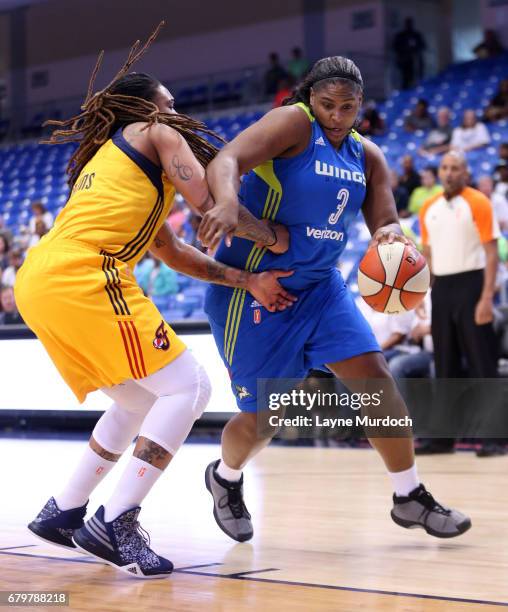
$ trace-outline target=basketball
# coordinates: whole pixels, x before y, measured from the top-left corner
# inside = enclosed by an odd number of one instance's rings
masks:
[[[391,244],[384,243],[368,249],[359,265],[358,278],[358,285],[359,291],[364,300],[375,310],[387,314],[398,314],[415,308],[423,299],[429,288],[430,280],[430,272],[425,258],[413,246],[397,241]]]

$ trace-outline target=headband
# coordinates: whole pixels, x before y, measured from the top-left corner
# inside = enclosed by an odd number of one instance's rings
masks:
[[[363,82],[354,75],[347,74],[343,72],[336,72],[324,77],[315,80],[312,84],[312,86],[318,82],[325,80],[337,78],[348,80],[353,82],[363,88]]]

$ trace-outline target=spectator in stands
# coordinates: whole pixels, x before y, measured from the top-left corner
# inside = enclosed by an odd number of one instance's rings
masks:
[[[138,284],[142,289],[145,295],[148,295],[148,287],[151,273],[153,269],[154,265],[154,261],[152,257],[148,251],[144,256],[136,265],[134,269],[134,275],[136,280]]]
[[[23,262],[23,252],[19,248],[14,248],[10,250],[9,257],[9,264],[7,268],[3,271],[1,280],[1,284],[5,286],[14,287],[16,275]]]
[[[438,174],[444,190],[442,195],[427,201],[420,211],[420,225],[424,252],[434,277],[432,292],[432,329],[436,374],[437,378],[459,378],[463,376],[462,360],[467,362],[468,375],[473,378],[497,378],[497,341],[493,326],[493,300],[498,262],[497,245],[499,231],[490,201],[480,192],[467,186],[467,165],[463,152],[451,151],[442,158]],[[421,453],[453,452],[454,438],[441,438],[429,441],[420,449]],[[495,454],[502,451],[490,443],[482,449],[483,454]]]
[[[203,252],[206,252],[207,250],[198,239],[198,229],[200,224],[201,218],[194,214],[192,214],[190,218],[190,223],[192,231],[191,239],[188,242],[194,247]]]
[[[0,232],[0,274],[4,269],[8,267],[9,263],[9,250],[10,246],[9,241],[6,235]]]
[[[410,311],[399,314],[388,315],[374,310],[359,296],[356,301],[358,307],[368,322],[381,348],[388,363],[394,358],[400,354],[400,346],[407,342],[413,324],[414,316],[414,312]]]
[[[475,111],[471,109],[464,110],[462,126],[454,128],[452,135],[451,148],[457,149],[466,152],[483,147],[490,143],[490,135],[488,130],[484,123],[478,121]]]
[[[293,90],[293,82],[292,78],[288,74],[288,76],[280,80],[278,84],[277,92],[274,99],[273,104],[273,108],[276,108],[282,106],[284,100],[292,96]]]
[[[303,57],[302,51],[300,47],[294,47],[292,50],[292,56],[288,63],[288,72],[290,76],[294,79],[294,83],[300,81],[305,75],[308,71],[310,66],[308,60]]]
[[[23,324],[24,322],[16,307],[13,288],[12,286],[6,286],[2,285],[0,289],[0,304],[1,308],[0,317],[0,325],[4,325]]]
[[[445,153],[449,150],[453,129],[450,122],[450,111],[448,107],[440,107],[437,113],[437,125],[433,128],[429,132],[424,143],[419,151],[420,155],[437,155]]]
[[[376,104],[374,100],[370,100],[365,103],[360,124],[358,128],[358,132],[363,135],[382,135],[385,131],[385,122],[381,117],[376,107]]]
[[[31,206],[33,214],[29,222],[30,238],[29,246],[33,246],[38,243],[41,237],[47,233],[52,226],[54,221],[53,215],[48,211],[42,202],[34,202]]]
[[[428,102],[424,99],[419,99],[415,107],[407,117],[404,122],[404,129],[409,132],[414,132],[418,130],[429,130],[435,127],[435,122],[428,110]]]
[[[421,185],[413,190],[409,200],[409,205],[408,209],[411,214],[417,214],[425,201],[442,191],[442,187],[437,183],[437,168],[433,166],[428,166],[420,172]]]
[[[24,252],[29,248],[31,239],[31,234],[28,226],[24,225],[19,225],[17,234],[14,237],[11,244],[11,248],[18,248]]]
[[[407,208],[409,199],[409,195],[407,189],[400,184],[399,175],[395,170],[391,170],[390,177],[391,175],[391,186],[397,210],[399,217],[405,217],[409,215]]]
[[[11,231],[5,225],[5,221],[2,215],[0,215],[0,234],[5,235],[9,243],[12,243],[13,235]]]
[[[473,52],[478,59],[485,59],[495,57],[502,53],[504,49],[495,31],[491,29],[486,29],[484,32],[484,40],[473,48]]]
[[[508,161],[500,160],[497,165],[495,169],[495,174],[496,184],[494,190],[495,193],[498,193],[506,199],[508,199]]]
[[[488,175],[483,175],[478,178],[477,185],[477,189],[483,193],[488,198],[489,198],[492,204],[496,218],[502,231],[508,231],[508,200],[500,193],[494,191],[494,181],[492,177]]]
[[[413,28],[413,18],[405,18],[405,27],[395,35],[393,43],[393,48],[395,55],[396,64],[400,72],[401,84],[402,89],[407,89],[413,86],[415,81],[422,78],[424,70],[423,54],[426,48],[426,43],[421,33]]]
[[[172,229],[174,233],[178,236],[181,232],[182,228],[190,215],[190,210],[182,196],[178,194],[175,198],[173,207],[170,214],[168,218],[168,222]]]
[[[178,277],[177,273],[159,260],[157,259],[152,259],[153,263],[153,267],[149,276],[147,290],[147,295],[159,297],[172,295],[178,293],[179,290]]]
[[[431,310],[430,291],[414,312],[413,325],[409,334],[410,344],[405,347],[406,351],[402,352],[390,360],[389,367],[392,374],[395,378],[427,378],[431,376],[433,360],[433,346],[431,332]]]
[[[400,177],[400,184],[405,187],[409,195],[410,196],[414,189],[420,185],[420,177],[418,173],[415,169],[413,159],[411,155],[405,155],[402,159],[402,173]]]
[[[508,143],[501,143],[499,146],[499,152],[498,152],[500,160],[508,162]]]
[[[269,60],[270,66],[264,77],[265,91],[266,96],[273,97],[277,92],[278,85],[279,81],[288,77],[287,73],[281,65],[279,59],[279,55],[273,51],[269,56]]]
[[[497,121],[508,117],[508,79],[503,79],[500,84],[498,91],[495,96],[494,96],[485,110],[484,117],[484,121]]]

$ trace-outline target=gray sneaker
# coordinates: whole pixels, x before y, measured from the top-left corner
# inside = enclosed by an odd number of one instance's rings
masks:
[[[213,498],[214,504],[213,514],[216,521],[221,530],[233,539],[239,542],[243,542],[252,538],[253,534],[253,529],[250,515],[243,500],[243,474],[239,482],[230,482],[220,477],[215,470],[218,465],[220,460],[216,460],[208,465],[205,472],[205,483],[208,490],[211,494]]]
[[[441,538],[451,538],[461,535],[471,527],[471,519],[456,510],[449,509],[439,504],[421,483],[420,485],[407,496],[393,496],[394,507],[391,512],[391,516],[394,522],[403,527],[408,528],[422,527],[430,535]]]

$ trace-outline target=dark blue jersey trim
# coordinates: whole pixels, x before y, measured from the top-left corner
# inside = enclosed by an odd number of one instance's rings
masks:
[[[158,191],[160,197],[163,197],[162,169],[150,160],[128,143],[123,134],[123,128],[119,128],[113,136],[112,139],[113,143],[129,157],[134,162],[140,167]]]

